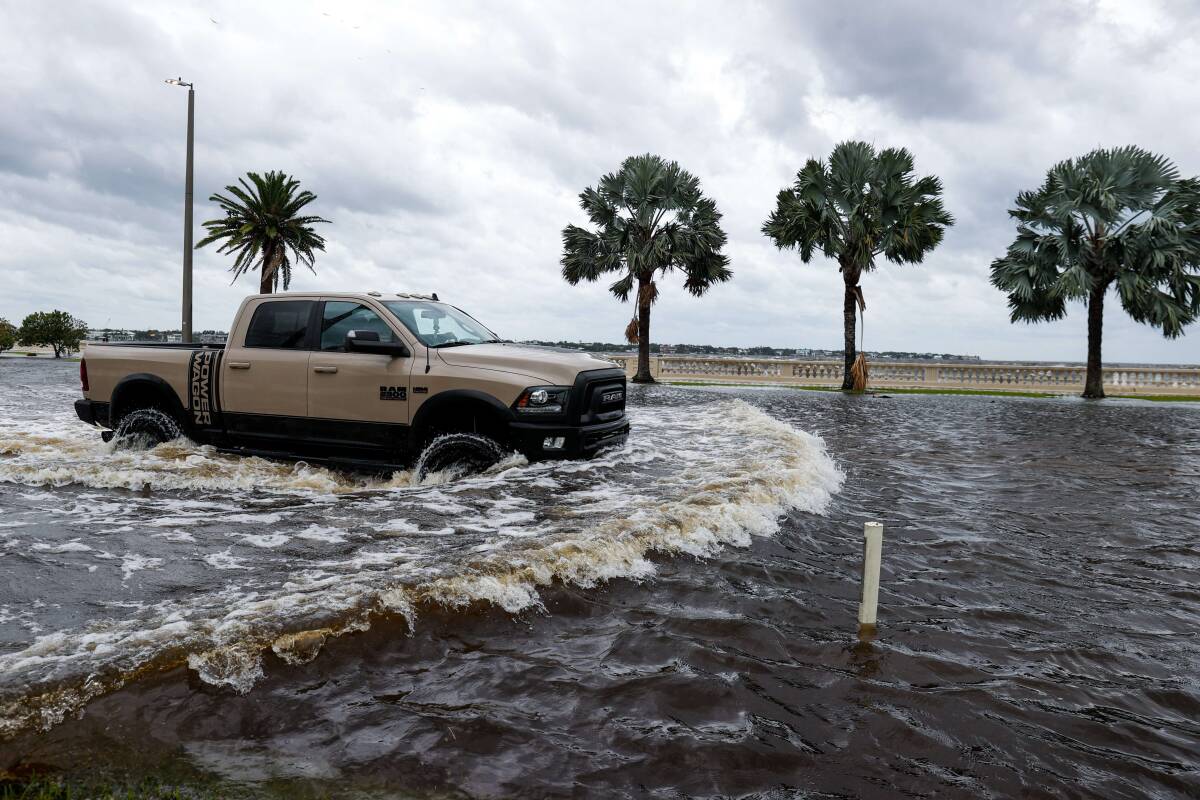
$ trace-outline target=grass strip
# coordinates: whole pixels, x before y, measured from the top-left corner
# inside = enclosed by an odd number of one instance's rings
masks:
[[[144,779],[135,783],[109,782],[81,782],[39,775],[22,780],[0,780],[0,800],[219,800],[244,796],[227,790],[203,786],[172,785],[153,778]]]

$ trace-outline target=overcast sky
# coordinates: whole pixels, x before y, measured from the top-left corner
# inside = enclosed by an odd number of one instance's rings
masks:
[[[619,341],[632,312],[599,285],[571,287],[560,278],[561,230],[567,222],[585,223],[576,195],[630,155],[649,151],[677,161],[698,176],[723,213],[734,278],[698,301],[682,292],[679,276],[667,276],[653,318],[653,341],[840,348],[841,282],[834,263],[775,250],[759,231],[776,195],[810,156],[824,157],[837,141],[854,138],[912,150],[919,173],[939,174],[957,224],[922,266],[884,264],[864,279],[867,349],[957,352],[992,358],[1083,359],[1086,318],[1081,306],[1055,324],[1011,325],[1003,295],[988,284],[989,265],[1015,235],[1006,211],[1017,191],[1037,185],[1053,162],[1102,146],[1137,144],[1172,158],[1185,174],[1200,174],[1200,11],[1193,2],[1082,2],[540,3],[168,3],[0,1],[0,315],[16,322],[33,309],[64,308],[96,327],[178,327],[186,91],[162,82],[175,74],[196,83],[196,227],[218,211],[206,198],[247,171],[287,170],[320,196],[312,210],[332,220],[315,275],[297,270],[292,288],[437,292],[511,338]],[[1174,342],[1128,320],[1111,294],[1105,324],[1106,360],[1200,363],[1200,325]],[[257,278],[230,284],[229,260],[208,247],[195,257],[195,328],[226,328],[241,297],[257,289]]]

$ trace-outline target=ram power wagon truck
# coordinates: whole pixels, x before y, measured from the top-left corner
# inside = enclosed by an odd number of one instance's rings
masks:
[[[523,346],[507,342],[461,310],[431,295],[368,293],[292,293],[250,296],[240,305],[225,345],[89,343],[79,366],[84,398],[74,403],[80,419],[103,429],[104,440],[155,444],[182,436],[224,450],[276,458],[301,459],[359,468],[388,469],[415,465],[421,474],[453,468],[471,472],[487,467],[516,450],[532,460],[585,457],[627,438],[626,375],[614,362],[588,355]]]

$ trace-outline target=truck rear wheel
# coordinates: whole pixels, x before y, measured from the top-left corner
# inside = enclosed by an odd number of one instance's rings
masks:
[[[119,446],[126,449],[147,449],[182,436],[183,430],[177,421],[169,414],[157,408],[140,408],[129,412],[122,416],[114,434]]]
[[[455,478],[482,472],[499,462],[506,454],[504,448],[497,442],[489,437],[472,433],[452,433],[437,437],[423,450],[414,467],[417,477],[423,480],[430,474],[437,472],[450,472]]]

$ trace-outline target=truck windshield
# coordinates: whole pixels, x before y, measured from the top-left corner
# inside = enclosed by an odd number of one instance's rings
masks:
[[[496,335],[464,312],[452,306],[430,301],[385,301],[385,305],[398,320],[427,347],[444,347],[502,341]]]

